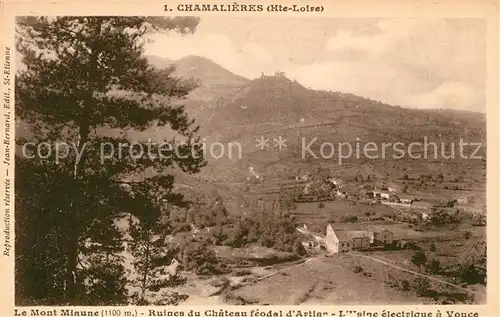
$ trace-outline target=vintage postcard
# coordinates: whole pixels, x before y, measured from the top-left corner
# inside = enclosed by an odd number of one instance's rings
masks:
[[[498,3],[494,1],[320,1],[228,2],[8,1],[1,3],[1,100],[0,203],[2,207],[0,316],[359,317],[468,317],[499,316],[498,291],[498,141]]]

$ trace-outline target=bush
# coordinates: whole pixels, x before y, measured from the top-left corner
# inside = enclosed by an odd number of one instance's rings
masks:
[[[420,251],[415,251],[412,256],[411,262],[416,266],[420,267],[427,262],[427,258],[424,252]]]
[[[223,268],[218,261],[214,250],[209,247],[206,243],[192,243],[194,244],[189,244],[183,253],[183,266],[185,270],[190,271],[195,271],[199,275],[209,275],[218,274],[223,272]]]
[[[299,240],[296,240],[293,247],[293,253],[300,256],[303,256],[307,255],[307,252],[302,244]]]
[[[457,217],[455,213],[451,213],[445,210],[441,209],[437,210],[434,210],[430,218],[430,222],[435,225],[454,224],[459,223],[460,219]]]
[[[438,274],[441,270],[441,264],[439,260],[438,259],[434,259],[427,263],[427,268],[429,272],[429,273],[434,274]]]
[[[455,274],[459,277],[465,282],[470,285],[478,283],[485,284],[486,272],[485,270],[480,270],[472,263],[463,263],[465,264],[460,264],[455,272]]]
[[[363,272],[363,268],[360,266],[355,266],[353,270],[355,274],[356,273],[360,273]]]
[[[406,279],[404,279],[400,281],[400,286],[401,290],[405,291],[409,291],[410,289],[410,282]]]
[[[306,255],[304,247],[296,245],[297,237],[296,224],[293,217],[285,212],[275,213],[271,212],[264,215],[258,221],[250,218],[241,218],[234,224],[234,228],[228,238],[224,243],[225,245],[237,248],[242,247],[250,243],[258,243],[263,246],[286,252],[294,252],[299,255]]]
[[[433,242],[430,246],[430,251],[435,252],[436,252],[436,248],[437,249],[435,244]]]
[[[325,206],[326,205],[322,202],[319,202],[318,204],[318,208],[324,208]]]
[[[341,222],[346,223],[353,223],[358,221],[358,217],[356,216],[345,216],[341,218]]]
[[[251,275],[253,273],[249,270],[243,269],[244,270],[235,271],[233,275],[238,277],[243,276]]]
[[[404,245],[405,250],[406,249],[412,250],[416,250],[419,251],[423,249],[415,243],[411,242],[409,242]]]
[[[228,278],[224,276],[224,277],[219,278],[209,283],[210,286],[217,287],[223,289],[223,290],[228,288],[230,285],[231,284],[229,279]]]
[[[427,279],[423,278],[416,278],[413,282],[413,288],[418,296],[425,296],[428,294],[430,286],[430,284]]]

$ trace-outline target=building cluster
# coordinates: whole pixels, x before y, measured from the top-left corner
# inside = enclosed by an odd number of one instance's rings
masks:
[[[398,203],[410,205],[414,202],[414,198],[408,195],[396,194],[395,190],[390,190],[386,191],[382,190],[375,190],[367,192],[368,196],[369,197],[373,199],[377,199]]]
[[[329,224],[326,231],[325,244],[327,251],[335,254],[349,252],[353,250],[367,249],[373,246],[383,246],[392,245],[394,242],[394,234],[386,229],[378,227],[372,227],[368,230],[336,230]]]
[[[295,177],[295,181],[308,182],[304,184],[302,192],[302,200],[308,200],[305,198],[317,197],[331,197],[348,199],[350,195],[346,192],[347,183],[341,179],[332,177],[328,177],[321,179],[316,179],[307,174],[302,175],[298,175]],[[373,189],[359,192],[359,188],[355,189],[351,188],[353,196],[358,197],[364,197],[365,199],[376,200],[386,204],[398,204],[410,206],[417,200],[414,197],[401,193],[397,185],[385,186]]]
[[[330,223],[326,229],[326,235],[324,236],[313,233],[309,231],[306,225],[301,226],[297,228],[297,231],[307,237],[307,241],[303,242],[304,247],[308,249],[324,248],[330,253],[335,254],[349,252],[353,250],[360,250],[367,249],[371,247],[382,246],[389,246],[395,244],[394,234],[385,228],[374,226],[370,226],[368,230],[340,230],[334,229]]]

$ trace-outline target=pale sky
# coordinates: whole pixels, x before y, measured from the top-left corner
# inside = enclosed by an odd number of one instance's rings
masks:
[[[447,108],[486,112],[485,88],[486,84],[486,25],[483,20],[463,19],[387,19],[293,18],[224,18],[202,17],[196,34],[184,36],[174,35],[154,35],[146,48],[146,54],[178,59],[191,54],[209,58],[232,72],[251,79],[260,76],[261,72],[272,74],[277,70],[284,71],[287,77],[294,79],[309,88],[349,92],[395,105],[416,108]]]

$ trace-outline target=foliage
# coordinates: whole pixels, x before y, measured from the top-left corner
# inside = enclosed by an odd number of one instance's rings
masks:
[[[252,271],[247,269],[245,269],[241,270],[235,271],[233,275],[236,276],[247,276],[252,274]]]
[[[410,286],[411,286],[409,281],[406,279],[404,279],[400,281],[400,288],[404,291],[408,291],[410,290]]]
[[[279,201],[279,207],[281,211],[290,211],[296,209],[296,204],[294,200],[294,198],[289,195],[281,195],[281,196],[278,201]]]
[[[485,284],[486,273],[486,269],[478,267],[474,263],[467,261],[468,262],[458,264],[453,274],[461,279],[461,280],[470,285],[480,283]]]
[[[198,197],[190,206],[187,212],[186,222],[200,228],[210,227],[227,223],[228,219],[228,213],[224,205],[224,201],[221,197],[217,195],[215,199],[202,196]]]
[[[182,258],[183,268],[188,271],[193,271],[200,275],[210,275],[219,274],[224,272],[224,268],[219,262],[217,258],[214,250],[205,242],[195,242],[189,244],[183,252]]]
[[[251,243],[258,243],[263,246],[287,252],[293,252],[298,255],[303,256],[306,252],[299,240],[296,229],[295,219],[286,212],[277,211],[259,215],[258,219],[247,217],[242,217],[236,220],[232,231],[224,244],[233,247],[239,248]]]
[[[483,214],[477,214],[473,216],[473,225],[476,226],[486,226],[486,216]]]
[[[185,282],[185,278],[180,277],[177,272],[165,272],[163,267],[169,265],[174,262],[178,249],[170,249],[164,244],[164,240],[155,232],[158,232],[158,223],[145,223],[135,222],[131,219],[129,223],[129,229],[131,240],[128,244],[129,250],[133,257],[133,264],[136,278],[133,281],[134,285],[141,290],[133,298],[134,304],[141,305],[146,305],[158,299],[156,292],[164,288],[170,288],[181,285]],[[168,301],[166,297],[170,292],[164,292],[160,294],[163,301],[167,301],[172,303],[176,295],[172,294],[173,298]]]
[[[141,17],[19,17],[17,23],[17,48],[26,67],[16,75],[16,113],[29,130],[28,136],[33,145],[27,152],[32,158],[16,155],[16,197],[22,197],[16,217],[16,285],[16,298],[25,299],[35,304],[67,304],[112,305],[121,303],[124,293],[121,264],[118,259],[110,260],[115,247],[122,238],[114,226],[103,236],[96,229],[121,217],[123,212],[130,213],[147,222],[158,217],[166,200],[182,205],[182,197],[172,191],[174,179],[170,171],[175,166],[188,173],[197,172],[205,163],[200,155],[192,155],[201,152],[201,144],[196,136],[197,128],[187,116],[183,107],[173,106],[172,100],[183,98],[193,87],[192,83],[171,77],[173,69],[158,70],[149,65],[143,54],[143,47],[147,33],[173,30],[183,33],[193,32],[199,21],[193,18]],[[117,129],[144,130],[154,126],[166,126],[179,137],[166,142],[173,151],[161,151],[166,159],[159,160],[147,155],[139,157],[129,149],[102,162],[102,144],[116,147],[130,142],[124,137],[112,132]],[[33,149],[44,141],[52,145],[62,141],[69,145],[65,153],[44,150],[37,154]],[[153,151],[158,150],[156,143],[136,142]],[[152,176],[139,178],[146,170],[153,171]],[[114,279],[112,290],[107,283]],[[18,138],[20,144],[29,140]],[[175,148],[180,155],[172,155]]]
[[[416,266],[420,267],[427,262],[427,258],[425,253],[421,251],[415,251],[412,256],[411,262]]]
[[[123,259],[113,255],[97,256],[94,255],[89,261],[89,266],[84,272],[86,279],[86,292],[82,296],[82,303],[90,305],[107,305],[111,303],[114,305],[124,305],[128,303],[128,293],[126,289],[127,280],[125,276],[125,270],[123,264]]]
[[[460,222],[460,220],[456,215],[456,213],[449,212],[443,209],[436,209],[438,210],[434,210],[430,216],[430,222],[435,225],[453,224],[456,223]]]
[[[162,306],[175,306],[184,301],[188,298],[188,294],[181,294],[177,292],[169,291],[166,291],[159,293],[153,301],[149,302],[144,302],[143,305]]]
[[[457,201],[455,198],[454,200],[450,200],[446,203],[446,207],[451,208],[453,208],[457,202]]]
[[[427,279],[418,277],[413,280],[413,288],[418,296],[426,296],[429,290],[430,286],[430,284],[428,280]]]
[[[305,249],[303,245],[300,240],[295,240],[293,247],[293,248],[292,252],[297,255],[301,256],[305,256],[307,255],[307,251]]]
[[[441,264],[439,260],[437,259],[432,259],[431,261],[426,263],[427,267],[427,270],[432,274],[439,274],[441,271]]]
[[[471,257],[470,261],[479,266],[487,267],[487,246],[486,241],[479,241],[475,243],[474,243],[471,249],[472,254]]]
[[[88,234],[91,238],[82,246],[81,255],[87,261],[86,265],[82,265],[82,270],[80,275],[85,278],[84,282],[85,286],[85,294],[82,295],[82,303],[86,303],[96,305],[104,305],[111,303],[114,305],[127,304],[128,300],[127,297],[128,293],[126,289],[127,280],[125,276],[124,259],[118,253],[124,250],[122,242],[122,234],[112,218],[105,218],[100,221],[95,220],[88,229]]]
[[[221,245],[225,242],[223,241],[227,241],[228,237],[227,233],[225,232],[224,227],[222,224],[218,224],[214,230],[213,235],[213,241],[215,245]]]
[[[259,239],[260,244],[267,247],[272,247],[285,252],[294,252],[294,245],[298,238],[296,230],[296,226],[293,218],[287,214],[267,214],[262,219],[258,227]]]
[[[341,222],[344,223],[354,223],[358,221],[358,217],[356,216],[344,216],[341,218]]]

